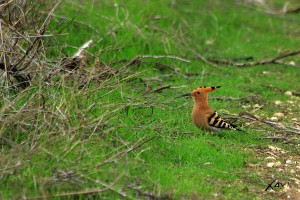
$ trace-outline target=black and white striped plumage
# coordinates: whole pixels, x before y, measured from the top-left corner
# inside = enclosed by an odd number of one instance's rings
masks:
[[[236,125],[232,124],[229,123],[224,121],[218,114],[219,113],[215,112],[208,118],[208,125],[209,125],[211,129],[216,130],[222,130],[226,129],[237,130],[241,130],[239,129],[238,129]]]

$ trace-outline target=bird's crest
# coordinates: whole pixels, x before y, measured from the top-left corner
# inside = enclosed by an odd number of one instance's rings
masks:
[[[201,86],[203,87],[199,87],[192,91],[192,93],[189,93],[178,96],[177,98],[189,96],[198,97],[198,98],[200,97],[204,97],[208,95],[208,93],[213,91],[221,87],[222,86],[211,86],[209,87],[205,86]]]
[[[194,90],[194,92],[197,91],[204,92],[208,92],[206,93],[211,92],[221,87],[222,86],[210,86],[208,87],[206,86],[202,86]]]

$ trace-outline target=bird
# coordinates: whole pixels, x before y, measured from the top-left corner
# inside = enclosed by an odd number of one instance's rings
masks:
[[[220,117],[216,111],[211,108],[208,104],[208,95],[209,93],[214,91],[221,87],[222,86],[211,86],[209,87],[203,86],[197,88],[190,93],[185,94],[178,96],[180,97],[184,97],[189,96],[193,97],[194,101],[194,104],[191,116],[193,124],[197,127],[203,130],[211,131],[211,132],[215,131],[226,130],[234,130],[243,131],[233,124],[225,121]]]

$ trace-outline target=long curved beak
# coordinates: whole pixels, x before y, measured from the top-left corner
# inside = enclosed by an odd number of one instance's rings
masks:
[[[186,93],[188,94],[184,94],[176,97],[177,98],[185,97],[189,97],[193,95],[190,93]]]

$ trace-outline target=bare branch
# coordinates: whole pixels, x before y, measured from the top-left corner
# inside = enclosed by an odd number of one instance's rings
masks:
[[[196,52],[193,50],[191,50],[197,58],[206,63],[212,66],[217,67],[219,67],[217,65],[210,61],[200,54]]]
[[[299,7],[291,8],[287,9],[284,13],[285,14],[296,13],[300,12],[300,5]]]
[[[1,13],[4,7],[5,9],[5,5],[6,6],[13,2],[14,1],[16,0],[11,0],[5,3],[0,5],[0,11]]]
[[[30,38],[46,38],[51,37],[64,36],[69,34],[67,33],[63,33],[65,34],[58,34],[44,35],[39,35],[27,36],[24,37]],[[20,39],[25,38],[23,37],[10,37],[10,39]]]
[[[266,120],[261,119],[252,114],[248,112],[242,112],[238,114],[240,115],[239,116],[249,120],[256,121],[260,122],[272,127],[277,130],[280,131],[282,131],[290,133],[300,134],[300,129],[299,129],[292,127],[286,127],[280,124]]]
[[[171,55],[141,55],[138,57],[143,58],[156,58],[154,59],[166,58],[175,59],[183,62],[190,63],[191,61],[186,59]]]
[[[285,53],[273,58],[269,58],[258,60],[259,61],[254,61],[242,63],[235,62],[231,60],[221,59],[207,58],[207,60],[214,63],[223,64],[240,67],[254,66],[258,65],[273,64],[283,64],[282,62],[278,62],[282,59],[300,54],[300,49],[298,49],[298,50]]]
[[[90,47],[90,46],[93,42],[93,40],[89,40],[89,41],[82,45],[79,49],[72,57],[73,58],[80,58],[84,55],[82,55],[84,50]]]

